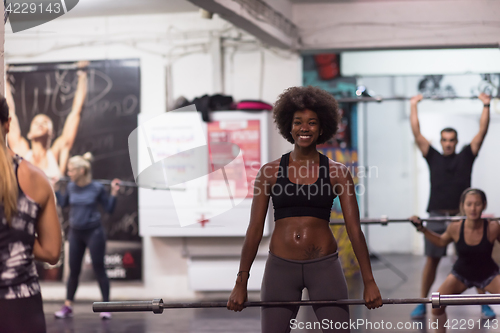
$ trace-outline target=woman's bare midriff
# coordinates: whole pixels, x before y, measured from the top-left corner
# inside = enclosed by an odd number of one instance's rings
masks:
[[[284,259],[297,260],[307,260],[319,258],[329,255],[337,251],[337,244],[327,221],[318,218],[306,216],[299,216],[280,219],[275,222],[275,228],[270,241],[270,251],[275,255]]]

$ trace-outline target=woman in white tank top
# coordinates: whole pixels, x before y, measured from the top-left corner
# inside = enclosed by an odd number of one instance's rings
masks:
[[[13,151],[44,171],[48,178],[55,180],[64,175],[70,151],[76,137],[83,107],[84,102],[87,94],[87,74],[84,70],[79,70],[77,88],[75,93],[71,112],[67,116],[62,133],[59,137],[52,142],[54,136],[52,120],[46,114],[38,114],[32,119],[29,132],[26,140],[21,134],[19,123],[15,110],[15,106],[9,82],[6,79],[6,98],[9,106],[11,119],[10,126],[10,131],[7,136],[9,146]],[[88,61],[82,61],[77,63],[79,68],[84,68],[88,66]]]
[[[58,179],[62,177],[63,175],[60,169],[56,159],[51,149],[49,149],[46,153],[46,159],[47,163],[45,167],[39,166],[42,169],[49,179]],[[33,151],[29,150],[24,157],[25,159],[26,160],[36,165],[33,159]]]

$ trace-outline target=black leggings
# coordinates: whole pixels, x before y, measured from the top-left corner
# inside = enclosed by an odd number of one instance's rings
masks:
[[[41,295],[40,293],[37,295],[25,298],[11,299],[0,299],[0,333],[46,333],[46,326]]]
[[[104,262],[106,239],[102,225],[95,228],[86,230],[80,230],[70,229],[69,238],[69,261],[70,275],[67,284],[67,300],[73,301],[78,285],[85,248],[88,247],[91,256],[94,273],[99,284],[103,300],[105,302],[109,301],[109,280],[106,274]]]
[[[336,253],[317,259],[300,261],[284,259],[270,253],[267,261],[262,284],[261,295],[262,301],[297,301],[301,300],[303,288],[307,288],[311,300],[325,300],[348,299],[347,285],[341,265],[338,259],[338,253]],[[261,307],[261,319],[262,333],[287,333],[291,331],[291,320],[296,318],[299,307],[294,306],[286,307]],[[349,311],[348,306],[312,306],[320,324],[327,321],[328,325],[322,326],[323,332],[350,332],[349,325],[344,324],[345,330],[338,329],[344,323],[349,323]],[[335,329],[335,322],[341,324]]]

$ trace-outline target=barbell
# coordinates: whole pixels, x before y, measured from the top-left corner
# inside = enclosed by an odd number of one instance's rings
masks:
[[[161,187],[156,187],[152,185],[140,184],[135,183],[137,182],[119,180],[120,181],[119,185],[123,187],[145,188],[149,189],[158,190],[181,191],[185,191],[185,189],[183,188],[175,188],[169,187],[171,188]],[[111,185],[112,181],[113,180],[105,179],[93,179],[93,181],[95,181],[105,185]],[[70,182],[70,178],[68,177],[62,177],[57,180],[59,182]]]
[[[23,65],[13,64],[9,65],[7,71],[6,69],[6,74],[9,74],[23,72],[50,72],[58,70],[88,71],[92,65],[90,64],[84,67],[79,67],[77,62],[66,62],[68,63],[50,64],[39,64],[35,65],[29,64]]]
[[[377,224],[386,225],[389,223],[403,223],[412,222],[407,218],[402,218],[390,219],[386,217],[382,217],[380,218],[374,218],[360,219],[360,224]],[[420,221],[424,221],[433,223],[450,221],[451,222],[458,222],[462,220],[466,219],[466,216],[440,216],[437,217],[420,218]],[[343,219],[330,219],[330,225],[344,225],[345,223]],[[483,217],[490,220],[500,220],[500,217]]]
[[[410,97],[398,96],[390,97],[372,96],[368,97],[367,95],[362,97],[342,97],[335,99],[340,103],[348,103],[369,102],[373,102],[394,101],[403,101],[410,100]],[[460,99],[467,99],[469,100],[478,98],[478,96],[441,96],[437,95],[435,96],[425,96],[422,100],[429,100],[440,101],[449,99],[453,100]]]
[[[227,308],[227,301],[210,302],[164,303],[162,299],[155,299],[151,301],[132,301],[110,302],[93,302],[93,312],[132,312],[151,311],[156,314],[162,314],[164,309],[197,308]],[[500,304],[500,294],[483,294],[449,295],[442,295],[438,292],[434,292],[431,297],[427,298],[382,299],[382,304],[424,304],[431,303],[433,308],[438,308],[442,306],[470,305],[496,304]],[[341,305],[365,305],[364,299],[339,299],[341,300],[303,301],[271,301],[249,302],[244,303],[244,307],[262,307],[305,306],[318,305],[322,306]]]

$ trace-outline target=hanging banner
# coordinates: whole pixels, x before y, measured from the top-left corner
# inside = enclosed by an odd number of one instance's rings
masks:
[[[12,117],[11,132],[8,136],[8,145],[17,153],[42,169],[51,180],[66,176],[67,162],[71,156],[84,154],[89,151],[93,155],[92,170],[92,178],[110,180],[116,178],[126,181],[134,181],[128,153],[128,134],[137,127],[137,116],[140,111],[140,64],[138,59],[130,60],[109,60],[85,62],[25,64],[12,64],[8,66],[6,95]],[[134,243],[134,250],[142,251],[138,225],[138,188],[121,187],[115,210],[111,216],[101,211],[102,220],[108,239],[118,242]],[[64,251],[61,260],[55,267],[44,264],[38,264],[40,280],[61,280],[63,275]],[[70,207],[65,207],[60,214],[62,228],[66,236],[69,228],[68,215]],[[113,246],[107,246],[107,255],[114,255]],[[61,191],[65,190],[66,182],[59,182]]]
[[[210,157],[211,163],[226,165],[235,158],[234,146],[226,143],[233,143],[244,152],[243,157],[245,173],[240,172],[241,168],[236,165],[232,168],[225,168],[225,176],[217,173],[210,173],[207,187],[208,193],[208,199],[218,199],[226,196],[226,182],[229,182],[229,186],[234,198],[251,198],[253,195],[253,182],[261,166],[260,145],[260,120],[228,120],[226,121],[216,121],[209,123],[207,128]],[[211,170],[216,169],[218,165],[212,165]]]

